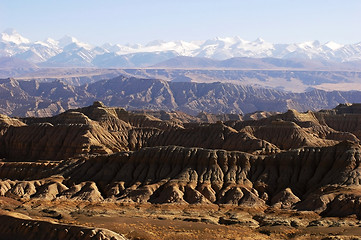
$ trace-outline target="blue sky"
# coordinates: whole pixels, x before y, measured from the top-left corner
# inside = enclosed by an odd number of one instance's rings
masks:
[[[13,28],[26,37],[32,40],[43,40],[48,37],[58,39],[67,34],[92,44],[113,43],[145,43],[156,39],[169,40],[203,40],[216,37],[238,36],[247,40],[253,40],[260,37],[270,42],[279,43],[299,42],[311,40],[317,40],[324,42],[331,40],[341,43],[352,43],[361,42],[361,0],[238,0],[96,0],[0,0],[0,32],[8,28]]]

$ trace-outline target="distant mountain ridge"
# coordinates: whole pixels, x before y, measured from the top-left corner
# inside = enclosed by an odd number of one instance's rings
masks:
[[[291,59],[285,59],[273,58],[269,57],[263,58],[235,57],[223,60],[217,60],[213,59],[196,57],[178,56],[159,63],[152,66],[158,68],[171,68],[200,69],[204,68],[208,69],[212,68],[227,69],[296,69],[319,70],[361,70],[361,61],[345,62],[339,63],[335,62],[331,62],[320,60]]]
[[[8,30],[0,34],[0,57],[14,57],[34,63],[39,66],[54,67],[140,67],[151,66],[178,56],[182,56],[222,60],[239,57],[256,58],[267,58],[296,59],[339,62],[346,62],[361,61],[361,43],[349,44],[340,44],[333,42],[321,43],[317,41],[299,43],[283,44],[273,44],[259,38],[254,41],[247,41],[237,37],[229,38],[216,38],[203,41],[193,41],[189,42],[183,41],[154,41],[145,45],[135,44],[130,44],[124,45],[107,43],[100,46],[92,46],[89,44],[81,42],[74,37],[66,36],[61,39],[56,40],[49,38],[44,41],[37,41],[33,42],[22,36],[14,30]]]
[[[180,111],[196,116],[199,112],[244,114],[259,111],[281,112],[290,109],[295,109],[299,111],[330,109],[341,103],[354,103],[361,102],[361,91],[336,91],[328,92],[320,90],[315,90],[303,93],[292,93],[271,89],[217,82],[213,83],[171,82],[155,79],[144,79],[120,76],[112,79],[98,81],[94,83],[77,86],[73,86],[61,81],[41,82],[35,80],[23,81],[12,79],[0,79],[0,113],[13,116],[30,117],[34,116],[45,117],[60,113],[66,110],[90,105],[95,101],[101,101],[110,106],[119,106],[130,110],[143,109],[174,111]]]

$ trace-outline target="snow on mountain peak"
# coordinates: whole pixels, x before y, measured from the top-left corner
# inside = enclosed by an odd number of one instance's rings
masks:
[[[76,38],[71,36],[65,35],[64,37],[58,40],[59,44],[60,47],[63,48],[67,46],[72,44],[73,48],[75,46],[81,47],[87,50],[89,50],[93,47],[89,44],[81,42],[77,39]]]
[[[253,42],[261,44],[267,42],[265,40],[259,37]]]
[[[50,45],[56,46],[60,43],[56,40],[51,38],[47,38],[45,41],[46,43]]]
[[[320,42],[316,40],[314,41],[308,41],[301,43],[297,44],[300,48],[308,50],[306,49],[312,49],[320,47]]]
[[[7,42],[11,42],[17,44],[29,44],[30,42],[30,40],[22,36],[13,29],[7,29],[2,33],[1,34],[1,40]]]
[[[348,61],[361,60],[361,43],[343,45],[330,41],[322,44],[318,41],[310,41],[298,43],[284,44],[275,44],[268,42],[261,38],[252,41],[244,40],[238,36],[232,37],[216,37],[211,39],[198,41],[185,41],[181,40],[171,41],[156,40],[144,45],[138,44],[103,44],[102,46],[94,47],[75,38],[70,36],[65,36],[58,41],[50,38],[43,41],[38,41],[32,42],[19,34],[13,29],[9,29],[0,34],[0,56],[13,56],[34,62],[48,63],[53,64],[61,64],[66,63],[70,65],[81,60],[87,67],[94,63],[94,58],[98,61],[105,58],[115,66],[120,65],[119,61],[128,61],[130,57],[138,56],[133,59],[142,59],[144,65],[148,64],[146,58],[153,59],[150,56],[157,55],[154,59],[160,59],[165,60],[175,55],[195,57],[204,57],[221,60],[236,57],[245,57],[260,58],[269,57],[285,59],[289,58],[310,59],[322,59],[343,62]]]
[[[325,44],[323,45],[325,46],[332,50],[336,50],[344,46],[341,44],[335,43],[337,42],[330,41]]]
[[[65,36],[58,40],[59,44],[59,46],[63,48],[64,47],[72,43],[77,43],[79,42],[76,38],[71,36],[65,35]]]
[[[34,45],[41,45],[46,47],[50,47],[49,44],[45,43],[47,42],[40,41],[36,41],[35,43],[34,41]]]

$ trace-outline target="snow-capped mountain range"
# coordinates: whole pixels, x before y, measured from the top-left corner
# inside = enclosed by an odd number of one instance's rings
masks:
[[[300,43],[282,44],[273,44],[259,38],[254,41],[247,41],[237,37],[216,38],[203,41],[193,41],[189,42],[183,41],[154,41],[145,45],[135,44],[130,44],[124,45],[107,43],[100,46],[94,46],[80,41],[73,37],[66,36],[58,40],[49,38],[43,41],[38,41],[32,42],[28,39],[22,36],[14,30],[7,30],[0,34],[0,57],[14,57],[34,63],[39,66],[74,67],[88,67],[92,66],[101,67],[139,67],[150,66],[177,56],[201,57],[222,60],[237,57],[266,58],[268,57],[286,59],[306,59],[339,62],[344,62],[357,61],[361,60],[361,42],[354,44],[339,44],[331,41],[326,43],[321,43],[317,41],[313,41]]]

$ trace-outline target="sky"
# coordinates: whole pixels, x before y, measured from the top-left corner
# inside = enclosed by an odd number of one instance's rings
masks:
[[[49,38],[59,39],[65,35],[73,36],[82,41],[97,45],[108,42],[113,44],[138,43],[144,44],[153,40],[183,40],[187,41],[196,40],[204,40],[216,37],[231,37],[238,36],[246,40],[254,40],[259,37],[273,43],[288,43],[318,40],[322,42],[333,41],[344,44],[361,42],[361,0],[217,0],[31,0],[0,0],[0,31],[11,28],[33,41]]]

